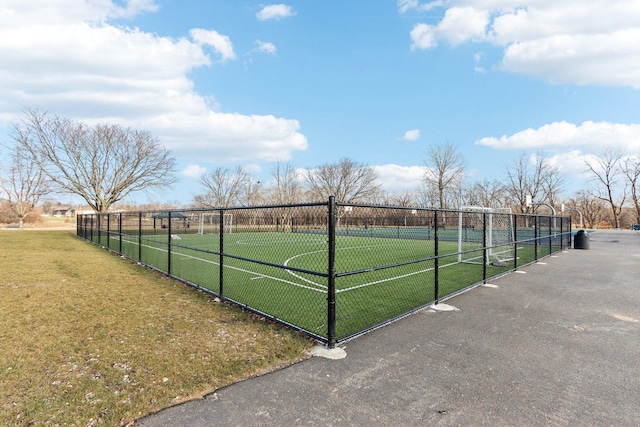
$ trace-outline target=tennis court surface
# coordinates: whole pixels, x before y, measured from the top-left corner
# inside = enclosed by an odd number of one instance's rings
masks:
[[[148,427],[165,426],[354,425],[525,426],[637,426],[640,419],[640,271],[640,233],[631,231],[598,231],[590,235],[590,250],[567,250],[491,282],[498,288],[480,287],[446,301],[457,311],[439,312],[425,310],[347,343],[345,347],[347,357],[338,361],[315,357],[283,370],[232,385],[202,399],[164,410],[140,420],[137,425]]]

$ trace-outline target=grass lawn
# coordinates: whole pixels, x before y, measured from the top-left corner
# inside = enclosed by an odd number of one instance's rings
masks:
[[[0,232],[0,415],[0,425],[58,425],[62,426],[125,425],[144,415],[170,405],[200,396],[231,383],[285,366],[305,358],[310,341],[290,331],[256,320],[249,314],[224,304],[214,302],[211,297],[82,241],[68,231],[32,231],[13,230]]]

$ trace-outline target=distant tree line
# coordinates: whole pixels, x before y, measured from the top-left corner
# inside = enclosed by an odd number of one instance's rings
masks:
[[[220,167],[199,179],[203,193],[195,196],[191,207],[221,207],[296,203],[325,200],[333,194],[339,202],[398,206],[431,207],[446,209],[455,209],[465,206],[481,206],[499,208],[509,208],[518,213],[551,213],[544,205],[553,206],[559,214],[565,204],[569,209],[563,215],[572,215],[575,225],[579,224],[578,210],[582,215],[585,226],[591,228],[602,226],[617,228],[640,222],[640,207],[638,188],[640,173],[640,155],[630,156],[619,150],[607,150],[585,162],[585,173],[588,178],[589,188],[577,191],[572,197],[564,198],[565,178],[560,169],[552,164],[542,151],[528,157],[524,152],[513,162],[503,165],[505,178],[501,180],[482,180],[470,182],[465,173],[466,160],[452,143],[428,146],[424,162],[426,169],[421,185],[412,191],[389,193],[382,190],[375,169],[366,164],[347,158],[310,168],[298,168],[290,163],[277,162],[271,172],[270,186],[257,181],[241,166],[234,169]],[[527,206],[527,195],[535,202]]]
[[[348,158],[312,167],[300,168],[290,163],[275,162],[269,183],[258,181],[242,166],[231,168],[219,167],[201,176],[199,183],[201,190],[193,199],[190,207],[218,207],[289,204],[325,200],[332,194],[338,202],[415,207],[432,207],[446,209],[456,209],[463,206],[480,206],[511,209],[523,213],[541,212],[545,205],[553,206],[559,213],[563,205],[573,208],[570,213],[578,224],[578,215],[573,209],[579,210],[587,227],[607,226],[617,228],[640,222],[640,195],[638,188],[640,173],[640,153],[630,154],[620,149],[609,148],[587,160],[584,165],[589,186],[570,197],[564,197],[565,179],[560,169],[552,164],[542,151],[530,156],[524,153],[512,162],[504,165],[504,179],[471,181],[466,172],[466,159],[452,142],[426,147],[424,155],[425,174],[418,188],[396,193],[384,192],[374,167]],[[115,206],[139,209],[144,207],[125,202],[126,197],[134,192],[166,187],[175,182],[175,157],[149,132],[108,124],[90,125],[36,110],[26,110],[23,119],[13,124],[12,144],[3,144],[7,161],[0,165],[0,222],[17,222],[20,226],[37,212],[37,205],[49,203],[55,192],[77,194],[96,212],[106,212]],[[179,208],[178,203],[148,205],[144,208]],[[534,205],[527,205],[528,195],[535,201]]]

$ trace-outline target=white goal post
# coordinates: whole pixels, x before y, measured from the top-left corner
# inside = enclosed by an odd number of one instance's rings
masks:
[[[458,234],[458,261],[463,262],[481,264],[484,258],[476,253],[465,255],[465,243],[472,242],[482,247],[483,242],[486,242],[486,258],[484,262],[488,264],[502,264],[513,259],[514,230],[513,219],[510,208],[496,208],[477,206],[462,206],[459,211]],[[482,223],[486,218],[486,226]]]
[[[220,212],[202,212],[199,217],[198,234],[219,233],[220,227]],[[233,223],[233,214],[229,213],[223,214],[223,219],[224,233],[232,233]]]

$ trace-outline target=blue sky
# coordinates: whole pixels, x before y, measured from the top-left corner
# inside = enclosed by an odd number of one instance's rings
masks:
[[[20,118],[25,107],[34,107],[90,123],[106,121],[148,130],[161,139],[178,160],[180,180],[172,189],[138,196],[140,204],[150,200],[189,202],[201,190],[197,176],[218,167],[245,166],[259,181],[268,182],[274,161],[290,162],[299,168],[309,168],[348,157],[376,168],[383,188],[391,192],[416,189],[424,171],[429,144],[454,143],[467,161],[467,181],[505,178],[505,166],[525,152],[531,155],[540,150],[565,174],[567,194],[587,186],[584,162],[610,145],[623,148],[631,155],[640,152],[640,2],[607,0],[521,1],[508,0],[290,1],[282,4],[240,0],[127,0],[2,0],[0,10],[0,138],[7,142],[11,122]]]

